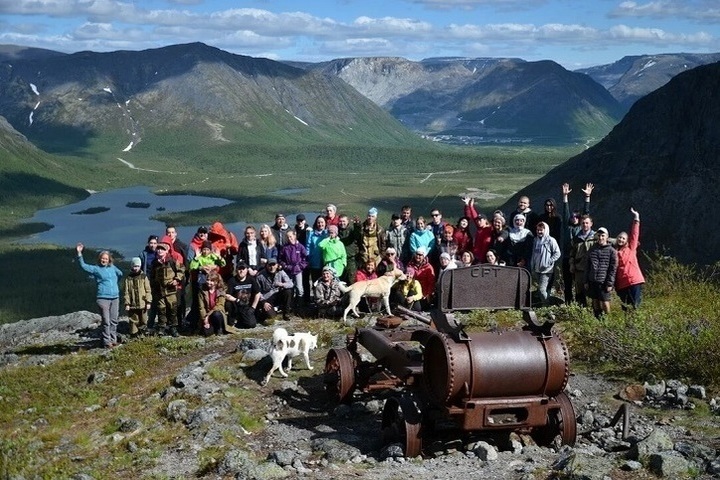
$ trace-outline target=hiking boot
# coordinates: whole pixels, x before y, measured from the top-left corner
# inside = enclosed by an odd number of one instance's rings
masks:
[[[179,337],[179,333],[177,328],[175,327],[170,327],[168,334],[173,337]]]

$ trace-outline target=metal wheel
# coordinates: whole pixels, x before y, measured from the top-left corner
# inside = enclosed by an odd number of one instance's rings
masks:
[[[567,395],[563,391],[554,400],[559,404],[559,408],[551,410],[548,414],[548,422],[546,426],[533,429],[531,435],[537,444],[543,446],[551,446],[558,435],[560,435],[562,444],[572,446],[575,444],[577,436],[577,425],[575,413],[573,406]]]
[[[391,443],[402,443],[405,456],[411,458],[421,455],[422,449],[421,424],[421,412],[413,399],[408,396],[388,398],[385,403],[382,416],[382,425],[383,439],[386,444]]]
[[[328,353],[326,358],[324,382],[326,391],[339,403],[349,403],[355,388],[355,362],[351,353],[345,348],[333,348]]]

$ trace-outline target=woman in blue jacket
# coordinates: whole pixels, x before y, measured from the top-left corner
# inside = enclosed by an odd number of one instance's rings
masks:
[[[82,254],[84,247],[83,243],[78,243],[76,249],[80,267],[94,278],[97,283],[97,303],[100,311],[102,326],[102,343],[105,348],[112,348],[118,345],[117,335],[117,331],[119,312],[119,288],[118,281],[123,272],[114,265],[112,255],[107,251],[100,252],[98,259],[98,265],[89,265],[85,263]]]

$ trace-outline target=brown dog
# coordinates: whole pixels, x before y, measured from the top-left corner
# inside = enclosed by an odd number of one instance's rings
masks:
[[[343,322],[346,322],[346,316],[351,310],[356,317],[360,317],[357,307],[362,297],[382,298],[389,316],[391,313],[389,301],[392,286],[396,281],[405,279],[405,275],[399,268],[388,272],[384,275],[375,279],[364,281],[360,281],[348,286],[341,284],[340,289],[348,295],[349,303],[343,314]]]

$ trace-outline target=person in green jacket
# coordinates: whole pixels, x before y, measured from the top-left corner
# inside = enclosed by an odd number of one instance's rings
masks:
[[[335,271],[337,276],[340,277],[347,265],[347,254],[345,246],[338,236],[338,228],[335,224],[328,227],[328,237],[324,239],[317,245],[321,253],[323,262],[323,266],[331,266]]]

